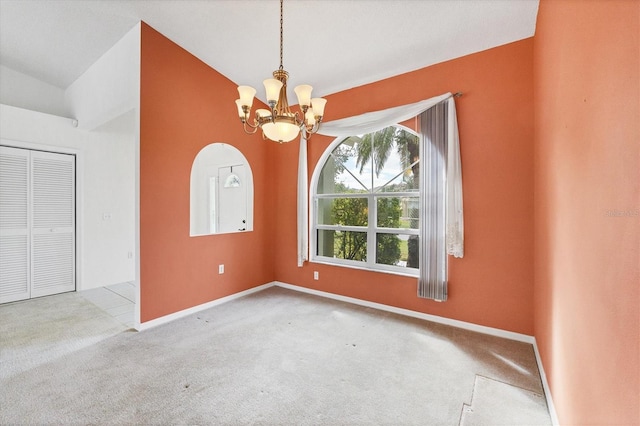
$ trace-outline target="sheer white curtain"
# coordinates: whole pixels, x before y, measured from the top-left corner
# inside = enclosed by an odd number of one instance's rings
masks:
[[[458,128],[455,103],[452,97],[448,102],[447,129],[448,140],[447,153],[446,198],[446,242],[447,254],[461,259],[464,255],[464,231],[463,208],[462,179],[462,174]]]
[[[299,150],[298,178],[297,187],[297,261],[298,267],[302,267],[304,262],[309,260],[308,233],[308,178],[307,155],[307,140],[302,132]]]
[[[360,115],[324,123],[321,125],[319,133],[327,136],[342,137],[373,132],[417,116],[440,102],[447,101],[447,141],[446,194],[445,200],[447,253],[461,258],[463,254],[463,228],[462,185],[458,131],[454,100],[451,93],[445,94],[415,103],[383,110],[365,113]],[[307,140],[302,136],[300,144],[298,176],[298,227],[298,266],[302,266],[303,262],[309,259],[308,235],[308,199]]]
[[[419,256],[419,264],[418,297],[427,298],[442,301],[447,300],[448,290],[448,257],[445,249],[446,241],[446,225],[447,211],[446,207],[447,183],[448,128],[447,121],[448,111],[447,106],[441,103],[420,114],[419,119],[421,140],[420,151],[420,191],[421,207],[420,211]]]

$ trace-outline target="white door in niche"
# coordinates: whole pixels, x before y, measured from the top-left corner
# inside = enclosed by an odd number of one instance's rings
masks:
[[[218,233],[218,217],[217,213],[218,195],[218,180],[217,176],[210,176],[209,179],[209,233],[213,234]]]
[[[246,185],[245,165],[224,166],[218,169],[217,202],[218,228],[217,232],[222,233],[244,231],[247,227],[247,197],[246,190],[242,187]]]

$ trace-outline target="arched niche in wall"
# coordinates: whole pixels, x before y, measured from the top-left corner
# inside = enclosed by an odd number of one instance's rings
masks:
[[[251,167],[242,153],[231,145],[224,143],[213,143],[206,146],[197,154],[192,165],[190,183],[190,236],[253,231],[253,177]]]

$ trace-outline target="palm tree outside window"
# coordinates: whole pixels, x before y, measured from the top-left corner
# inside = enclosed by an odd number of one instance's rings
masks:
[[[314,214],[312,237],[313,245],[313,260],[317,261],[414,275],[418,275],[419,198],[419,187],[420,159],[419,138],[415,132],[403,126],[393,125],[372,133],[338,139],[328,150],[313,194]]]

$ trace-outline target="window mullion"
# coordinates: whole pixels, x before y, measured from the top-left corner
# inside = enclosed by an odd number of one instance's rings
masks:
[[[375,153],[375,132],[372,132],[370,140],[371,145],[370,150],[371,167],[370,180],[370,190],[368,198],[368,220],[367,243],[367,265],[372,268],[375,268],[376,258],[376,251],[375,230],[377,223],[377,208],[374,195],[375,188],[374,185],[374,177],[376,168]]]
[[[400,176],[421,162],[418,150],[422,147],[404,134],[399,137],[386,133],[378,139],[374,132],[367,135],[359,135],[342,149],[333,144],[329,155],[336,164],[326,162],[314,174],[312,181],[315,190],[313,194],[310,242],[313,248],[312,261],[356,268],[414,276],[418,271],[415,266],[408,268],[406,264],[408,247],[408,238],[419,234],[421,230],[410,228],[416,226],[413,210],[422,198],[421,190]],[[377,163],[376,150],[397,149],[396,144],[403,146],[406,152],[390,155],[381,154],[385,160],[380,175],[376,175]],[[395,234],[400,240],[401,262],[396,262]],[[396,198],[400,200],[401,210],[399,223],[395,221]],[[405,157],[411,159],[412,163],[399,172],[398,161],[403,162]],[[377,259],[379,234],[381,239],[381,258]],[[365,145],[356,148],[355,143],[369,139]],[[356,224],[361,226],[345,226],[338,223]],[[379,178],[384,185],[376,187]],[[378,214],[389,215],[378,220]],[[359,164],[363,159],[368,159],[367,164]],[[365,247],[360,246],[365,235]],[[358,257],[349,258],[354,251]],[[317,193],[322,182],[322,193]],[[365,205],[366,200],[366,216],[362,210]],[[344,138],[337,145],[346,143]],[[337,222],[324,224],[318,222]],[[362,251],[366,248],[365,258]],[[337,165],[345,169],[338,170]],[[334,156],[333,151],[340,153]],[[385,165],[388,159],[389,167]],[[364,187],[368,179],[369,184]]]
[[[336,225],[327,225],[319,224],[315,227],[320,230],[332,230],[336,231],[355,232],[367,232],[368,228],[363,226],[359,227],[358,226]]]
[[[367,242],[367,265],[371,266],[373,267],[376,263],[376,239],[377,217],[377,204],[373,192],[371,192],[368,197],[368,219]]]

